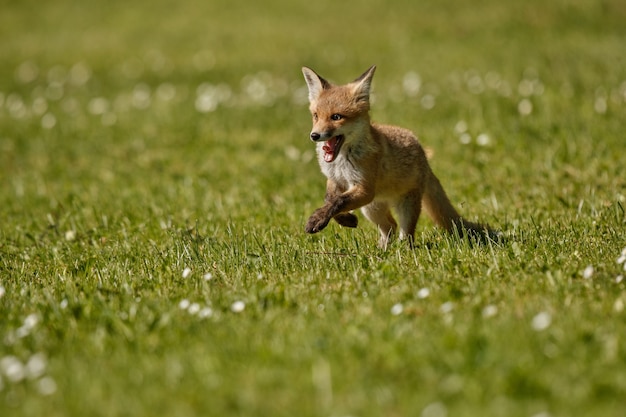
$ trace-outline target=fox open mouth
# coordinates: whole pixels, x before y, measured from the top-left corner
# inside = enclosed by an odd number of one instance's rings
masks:
[[[329,163],[334,161],[338,155],[345,138],[343,135],[334,136],[327,141],[325,143],[322,148],[324,152],[324,158],[325,162]]]

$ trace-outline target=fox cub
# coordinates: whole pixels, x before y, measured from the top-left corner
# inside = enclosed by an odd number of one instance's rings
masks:
[[[457,212],[450,202],[438,179],[431,170],[424,150],[413,133],[409,130],[394,126],[375,124],[370,121],[370,88],[376,67],[372,66],[356,80],[346,85],[333,85],[307,67],[301,68],[307,85],[313,125],[310,137],[316,144],[318,158],[321,170],[327,178],[325,203],[310,216],[305,227],[306,233],[316,233],[324,229],[332,219],[347,227],[357,227],[358,219],[351,211],[360,208],[367,219],[376,224],[380,233],[379,246],[386,248],[399,224],[399,239],[407,239],[413,244],[415,228],[423,207],[435,223],[451,233],[466,234],[480,240],[495,239],[498,233],[483,225],[466,221]],[[397,223],[392,214],[392,209],[396,213]]]

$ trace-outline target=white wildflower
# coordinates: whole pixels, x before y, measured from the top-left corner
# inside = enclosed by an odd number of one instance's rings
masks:
[[[546,329],[551,325],[552,319],[550,313],[546,312],[541,312],[533,317],[531,325],[534,330],[538,331],[542,331]]]
[[[431,109],[435,106],[436,100],[434,96],[430,94],[426,94],[421,98],[420,103],[423,108],[427,110]]]
[[[34,328],[40,320],[36,314],[29,314],[24,320],[23,327],[29,330]]]
[[[237,301],[233,302],[230,308],[232,312],[236,313],[240,313],[244,311],[245,307],[245,303],[242,301]]]
[[[518,112],[523,116],[527,116],[531,114],[533,110],[533,107],[532,103],[529,99],[525,98],[519,102],[518,107]]]
[[[11,355],[3,357],[0,361],[0,369],[7,379],[11,382],[19,382],[23,380],[26,375],[25,371],[24,366],[20,360],[14,356]]]
[[[190,304],[187,310],[189,313],[190,314],[194,315],[198,313],[200,310],[200,305],[197,303],[194,303]]]
[[[404,309],[403,305],[400,303],[395,303],[391,308],[391,314],[395,316],[402,314],[402,313]]]
[[[488,305],[484,307],[482,311],[482,316],[485,318],[489,318],[494,316],[497,314],[498,310],[497,306],[493,305]]]
[[[467,132],[468,128],[468,127],[467,123],[463,120],[461,120],[457,122],[454,129],[458,134],[461,134]]]
[[[485,133],[480,133],[476,138],[476,143],[480,146],[487,146],[490,144],[491,140],[489,135]]]
[[[208,318],[212,316],[213,314],[213,310],[209,307],[204,307],[198,312],[198,316],[201,318]]]
[[[454,303],[452,302],[446,302],[441,305],[440,308],[441,313],[446,314],[451,312],[454,308]]]
[[[606,112],[608,108],[608,102],[606,97],[596,97],[594,104],[594,109],[597,113],[602,114],[606,113]]]
[[[36,353],[30,357],[26,364],[25,368],[26,374],[29,379],[33,380],[38,378],[42,376],[45,372],[47,365],[47,361],[45,355],[42,353]]]
[[[51,129],[57,124],[57,120],[55,116],[51,113],[47,113],[42,116],[41,122],[41,126],[45,129]]]
[[[591,279],[592,278],[595,271],[594,272],[594,267],[591,265],[589,265],[584,269],[583,274],[583,278],[587,279]]]
[[[37,387],[40,394],[45,396],[54,394],[57,389],[57,385],[53,378],[46,376],[38,381]]]
[[[93,115],[101,115],[105,113],[109,110],[110,104],[109,100],[103,97],[95,97],[90,100],[87,106],[88,112]]]
[[[427,288],[421,288],[417,293],[417,297],[420,299],[424,299],[430,296],[430,290]]]
[[[184,278],[188,278],[190,275],[192,271],[191,270],[189,267],[184,268],[184,269],[182,273],[182,277]]]

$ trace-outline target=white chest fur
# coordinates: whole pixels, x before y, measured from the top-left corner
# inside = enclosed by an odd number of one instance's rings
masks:
[[[347,188],[359,183],[364,179],[360,169],[348,154],[349,150],[347,149],[342,149],[337,157],[334,161],[329,163],[324,160],[324,152],[322,149],[323,143],[318,143],[317,146],[318,161],[322,172],[325,176],[339,184],[343,184]]]

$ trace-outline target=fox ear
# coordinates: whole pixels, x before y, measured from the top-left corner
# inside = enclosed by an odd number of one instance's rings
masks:
[[[357,101],[366,100],[364,101],[369,101],[372,79],[377,66],[373,65],[352,83],[353,85],[354,93],[357,98]]]
[[[323,90],[330,88],[331,84],[316,73],[311,69],[307,67],[303,67],[302,70],[304,77],[308,87],[309,93],[308,97],[310,102],[315,101]]]

